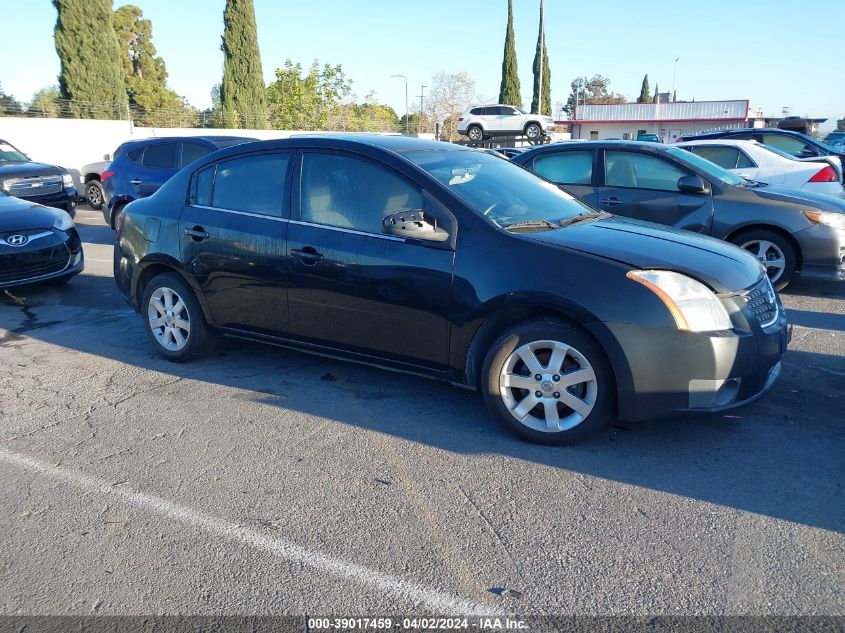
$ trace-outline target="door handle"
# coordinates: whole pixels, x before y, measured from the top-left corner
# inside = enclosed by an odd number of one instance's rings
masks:
[[[143,184],[143,181],[139,179],[134,179],[129,181],[131,185],[137,186]]]
[[[292,249],[292,253],[298,256],[304,265],[313,266],[323,259],[323,255],[318,252],[314,247],[308,246],[299,249]]]
[[[611,197],[609,198],[599,199],[599,203],[604,206],[614,207],[619,206],[624,203],[621,200],[615,197]]]
[[[185,229],[183,234],[189,237],[196,242],[200,242],[205,240],[210,237],[209,233],[205,231],[202,227],[197,226],[192,229]]]

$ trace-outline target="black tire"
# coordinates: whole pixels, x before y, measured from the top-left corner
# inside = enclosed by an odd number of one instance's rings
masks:
[[[594,339],[575,325],[551,318],[543,318],[516,325],[505,332],[491,345],[483,365],[480,385],[486,405],[507,431],[524,440],[545,445],[562,445],[576,443],[596,433],[607,424],[616,413],[616,385],[610,366],[602,349]],[[554,375],[555,367],[544,367],[543,380],[532,386],[536,390],[534,395],[528,390],[501,386],[504,374],[517,350],[528,344],[546,341],[559,342],[580,358],[565,356],[561,375]],[[563,430],[539,430],[530,426],[534,423],[544,424],[531,412],[545,412],[547,403],[553,406],[558,416],[568,416],[559,421],[575,425]],[[525,423],[518,421],[506,402],[506,397],[511,398],[511,404],[526,402],[538,393],[543,394],[539,404],[528,412]],[[588,383],[581,383],[568,387],[555,386],[554,377],[564,382],[567,374],[591,367],[595,379]],[[567,396],[574,396],[583,402],[592,400],[592,408],[584,418],[563,403]],[[551,347],[543,362],[544,352],[541,345],[536,358],[547,365],[551,359]],[[518,360],[511,378],[516,375],[517,369],[521,373],[528,370],[527,366],[520,368]],[[528,376],[517,376],[533,382],[536,376]],[[549,385],[558,391],[546,391]]]
[[[780,232],[764,229],[753,229],[734,235],[730,241],[734,244],[752,253],[765,265],[766,261],[778,261],[779,255],[783,256],[784,265],[782,269],[767,266],[767,272],[772,283],[776,290],[782,290],[789,284],[793,277],[797,266],[798,257],[795,249],[791,241]],[[771,244],[772,248],[765,248],[765,243]]]
[[[145,331],[155,351],[166,359],[175,362],[183,362],[202,355],[214,348],[215,337],[206,321],[200,305],[193,291],[177,273],[165,273],[153,277],[144,287],[140,309]],[[184,345],[177,349],[168,347],[161,341],[172,342],[174,346],[178,345],[177,334],[167,335],[165,331],[168,326],[163,324],[161,328],[153,328],[151,321],[151,300],[158,290],[168,290],[176,295],[184,303],[185,311],[179,310],[179,315],[187,314],[187,322],[190,326],[187,332],[184,328],[172,327],[170,329],[179,329],[179,333],[185,340]],[[179,304],[171,298],[171,304],[175,307]],[[163,301],[165,307],[168,301]],[[175,318],[172,323],[178,322]]]
[[[529,123],[525,128],[524,132],[526,136],[530,139],[535,140],[542,138],[543,134],[542,128],[539,124],[535,123]]]
[[[85,199],[88,206],[94,210],[101,210],[104,203],[104,195],[101,183],[97,180],[91,180],[85,183]]]
[[[470,140],[478,142],[484,140],[484,133],[482,128],[478,125],[471,125],[467,130],[467,135]]]

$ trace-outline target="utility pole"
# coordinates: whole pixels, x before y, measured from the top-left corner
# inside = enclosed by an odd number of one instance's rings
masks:
[[[409,118],[410,114],[409,110],[408,89],[408,81],[406,76],[402,74],[391,75],[391,78],[403,78],[405,82],[405,116],[406,120],[405,125],[405,130],[407,134],[409,131]]]
[[[674,61],[673,75],[672,92],[673,97],[675,94],[675,85],[676,79],[677,63],[680,58],[676,58]]]
[[[419,134],[422,120],[423,112],[424,89],[428,87],[425,85],[421,85],[421,94],[419,95],[420,101],[419,119],[417,127],[417,131]]]
[[[543,88],[544,66],[544,7],[543,0],[540,0],[540,49],[539,72],[539,96],[538,111],[539,115],[543,115],[542,109],[543,105]]]

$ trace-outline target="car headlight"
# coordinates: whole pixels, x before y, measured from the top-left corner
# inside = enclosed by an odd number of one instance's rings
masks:
[[[630,271],[627,277],[645,286],[661,299],[672,315],[679,330],[698,332],[726,330],[732,329],[731,320],[720,299],[705,285],[685,275],[675,272],[658,270]]]
[[[63,188],[72,188],[74,185],[72,175],[69,173],[64,173],[62,176]]]
[[[805,210],[803,213],[807,219],[816,224],[822,224],[834,228],[845,230],[845,213],[829,212],[813,211]]]
[[[75,226],[74,221],[68,213],[59,209],[51,209],[54,213],[54,221],[53,228],[63,231],[67,231],[71,229]]]

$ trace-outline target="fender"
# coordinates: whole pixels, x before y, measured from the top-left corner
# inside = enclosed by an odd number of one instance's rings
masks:
[[[188,274],[181,262],[170,255],[162,253],[152,253],[138,262],[135,268],[131,282],[131,296],[135,305],[140,309],[141,294],[143,287],[140,282],[147,277],[146,272],[154,268],[166,268],[178,274],[192,290],[200,305],[207,323],[211,325],[215,325],[210,310],[201,288],[192,275]]]

